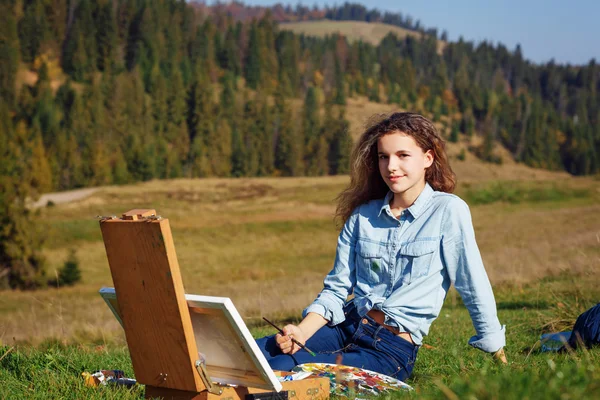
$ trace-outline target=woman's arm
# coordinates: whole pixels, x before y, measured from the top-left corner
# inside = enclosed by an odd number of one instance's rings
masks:
[[[498,320],[495,299],[476,241],[469,208],[459,197],[451,199],[445,210],[442,225],[442,253],[448,275],[459,293],[470,314],[476,333],[469,341],[469,345],[494,355],[498,359],[504,362],[506,358],[502,350],[505,345],[505,329]]]

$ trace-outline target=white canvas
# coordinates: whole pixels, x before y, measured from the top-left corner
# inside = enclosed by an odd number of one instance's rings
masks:
[[[190,313],[195,339],[199,354],[206,362],[208,373],[213,381],[223,384],[262,388],[270,390],[280,391],[282,386],[255,341],[237,310],[229,298],[186,294],[186,299]],[[99,292],[121,325],[123,325],[114,288],[102,288]]]

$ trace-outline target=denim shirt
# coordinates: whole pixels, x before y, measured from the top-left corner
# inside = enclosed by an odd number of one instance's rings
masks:
[[[455,195],[435,191],[427,184],[413,204],[397,218],[393,216],[389,204],[394,193],[389,192],[384,199],[373,200],[356,208],[345,224],[339,236],[334,267],[324,280],[324,288],[313,303],[305,309],[303,315],[313,312],[322,316],[333,326],[345,320],[342,309],[349,294],[354,293],[354,302],[361,317],[372,309],[381,310],[385,315],[384,323],[410,333],[415,343],[421,345],[423,337],[427,335],[432,322],[438,317],[450,285],[454,284],[470,314],[476,333],[469,341],[469,345],[487,352],[494,352],[505,346],[505,329],[498,320],[494,295],[476,242],[469,209],[466,203]]]

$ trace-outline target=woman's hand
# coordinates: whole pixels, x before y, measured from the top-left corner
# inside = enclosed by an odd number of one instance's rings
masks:
[[[297,326],[290,324],[282,328],[285,335],[277,334],[275,338],[278,346],[284,354],[294,354],[301,348],[291,340],[292,337],[297,341],[304,345],[307,339],[305,335],[301,329]]]
[[[501,349],[494,353],[493,354],[493,358],[498,362],[506,365],[508,364],[506,356],[503,348],[501,348]]]

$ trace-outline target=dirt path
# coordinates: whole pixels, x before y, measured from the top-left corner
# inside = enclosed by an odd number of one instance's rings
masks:
[[[97,188],[85,188],[81,189],[78,189],[61,192],[49,193],[43,194],[36,202],[32,204],[32,208],[37,208],[46,206],[50,201],[55,204],[59,204],[66,203],[83,199],[91,195],[99,189]]]

